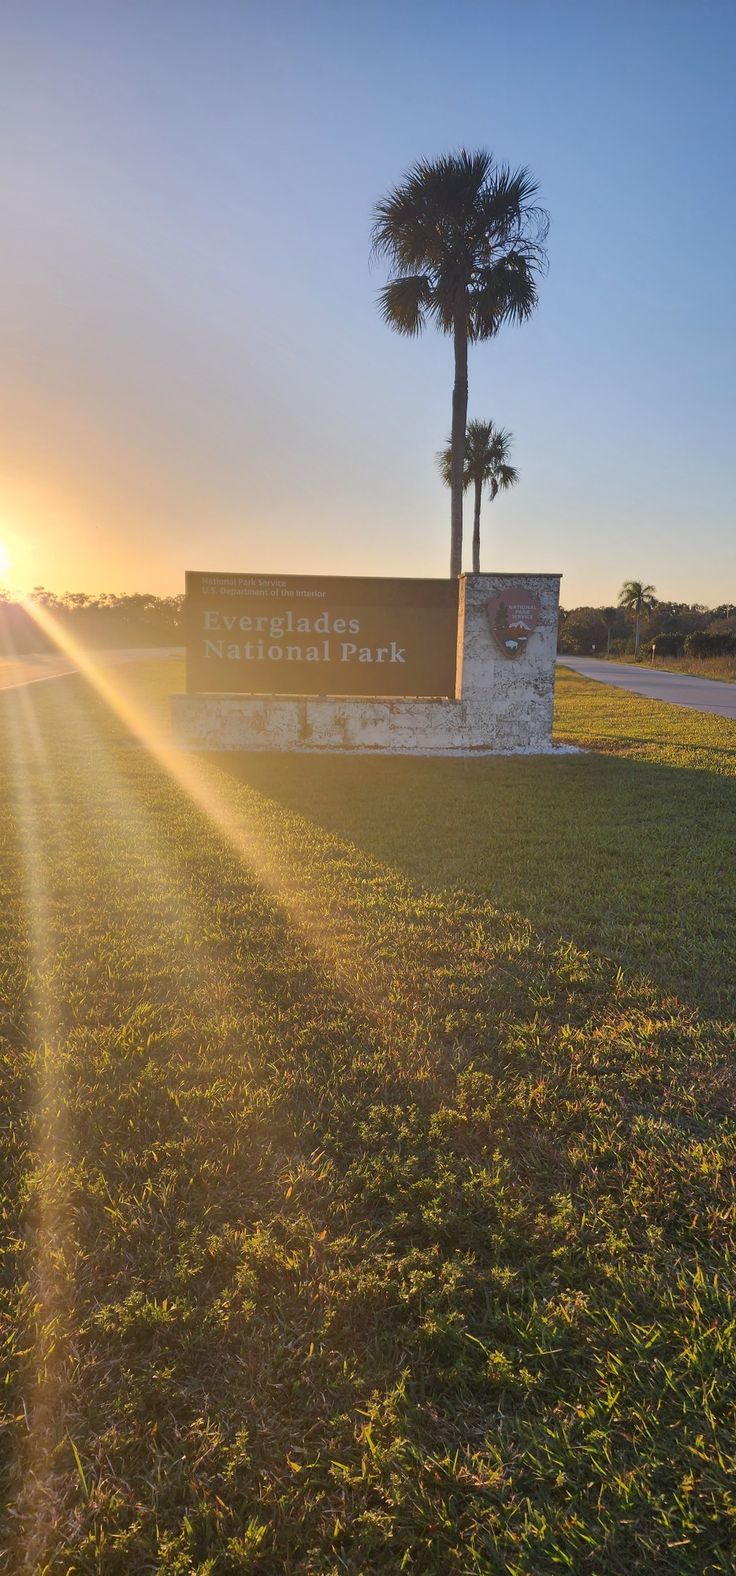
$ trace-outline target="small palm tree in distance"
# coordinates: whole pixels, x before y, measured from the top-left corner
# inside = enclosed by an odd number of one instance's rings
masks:
[[[539,185],[525,168],[514,170],[496,162],[490,152],[460,150],[456,153],[416,163],[401,182],[374,206],[373,255],[387,259],[393,275],[378,296],[385,321],[403,335],[417,336],[429,319],[453,339],[455,372],[452,405],[451,458],[451,576],[458,576],[462,570],[463,480],[468,394],[468,344],[493,338],[505,322],[522,323],[532,315],[538,302],[537,279],[546,266],[547,213],[535,201]]]
[[[467,490],[471,485],[474,490],[474,519],[472,553],[473,574],[480,574],[480,519],[483,487],[487,486],[490,500],[494,501],[499,492],[512,486],[518,481],[518,471],[509,461],[511,433],[495,427],[493,422],[473,419],[467,425],[462,489]],[[446,484],[451,486],[452,466],[452,447],[450,441],[438,457],[441,474]]]
[[[635,659],[638,660],[640,644],[640,627],[642,611],[652,609],[656,604],[656,590],[654,586],[633,580],[624,583],[621,589],[618,600],[619,606],[633,614],[635,622]]]

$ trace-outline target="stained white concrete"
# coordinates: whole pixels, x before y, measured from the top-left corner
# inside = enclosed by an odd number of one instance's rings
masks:
[[[560,575],[468,575],[460,581],[457,699],[446,700],[228,695],[175,695],[171,697],[174,738],[179,745],[195,749],[455,755],[550,751],[551,741]],[[523,655],[514,661],[504,656],[492,638],[487,612],[488,599],[518,584],[539,599],[541,616]]]

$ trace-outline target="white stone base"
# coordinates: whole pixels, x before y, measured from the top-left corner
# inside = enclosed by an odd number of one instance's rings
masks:
[[[483,575],[461,579],[458,657],[458,699],[445,700],[185,694],[171,696],[174,741],[181,747],[200,750],[291,751],[310,753],[386,754],[452,756],[549,752],[552,747],[552,716],[557,635],[559,575]],[[491,635],[486,610],[488,599],[519,581],[540,599],[541,620],[519,660],[509,660],[498,650]]]
[[[432,701],[307,698],[173,695],[171,699],[174,741],[186,747],[222,750],[284,750],[314,753],[344,753],[461,755],[546,747],[546,738],[533,737],[530,722],[488,715],[480,708],[461,701]]]

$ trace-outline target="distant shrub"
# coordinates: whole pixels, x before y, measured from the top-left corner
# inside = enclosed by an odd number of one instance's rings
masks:
[[[679,632],[661,632],[649,644],[648,648],[651,653],[652,648],[656,648],[656,656],[669,657],[679,657],[686,645],[686,638],[684,634]]]
[[[587,655],[594,651],[598,653],[604,652],[606,648],[608,631],[605,623],[595,609],[580,608],[568,613],[560,626],[558,644],[558,649],[562,654]]]
[[[687,657],[718,657],[736,654],[736,634],[732,633],[704,631],[700,630],[688,635],[684,642],[684,652]]]

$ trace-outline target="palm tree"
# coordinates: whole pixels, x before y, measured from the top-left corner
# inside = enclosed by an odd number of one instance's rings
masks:
[[[619,606],[634,614],[635,618],[635,659],[638,660],[640,643],[640,625],[642,610],[651,610],[656,604],[656,594],[654,586],[635,581],[628,581],[623,584],[618,600]]]
[[[518,471],[507,461],[512,437],[507,431],[495,428],[493,421],[484,422],[476,419],[469,422],[467,426],[463,475],[463,490],[472,485],[474,490],[473,573],[480,574],[480,518],[483,487],[487,484],[490,500],[494,501],[500,491],[512,486],[518,481]],[[451,485],[452,469],[452,447],[449,443],[438,457],[442,476],[447,485]]]
[[[527,170],[496,164],[490,152],[460,152],[415,164],[401,183],[377,203],[374,211],[373,254],[387,259],[394,273],[379,295],[385,321],[401,333],[414,337],[422,331],[428,318],[453,337],[455,373],[452,404],[451,463],[451,576],[459,576],[462,567],[463,479],[468,393],[468,344],[494,337],[504,322],[523,322],[531,316],[537,304],[537,277],[546,265],[547,213],[533,202],[539,187]]]

